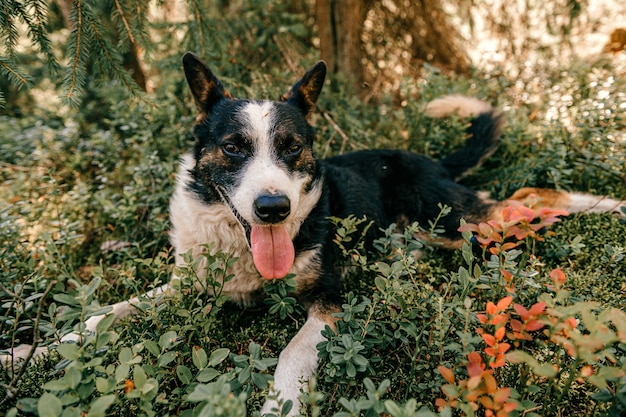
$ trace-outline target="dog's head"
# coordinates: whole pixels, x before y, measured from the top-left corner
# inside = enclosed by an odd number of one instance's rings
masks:
[[[262,276],[268,279],[284,277],[292,267],[295,257],[293,238],[297,235],[300,225],[318,202],[321,191],[321,183],[315,174],[317,169],[312,149],[315,133],[308,121],[324,84],[326,64],[320,61],[309,69],[300,80],[295,83],[281,101],[233,99],[208,67],[194,54],[186,53],[183,58],[184,69],[198,112],[194,133],[196,138],[195,159],[195,177],[205,187],[216,192],[224,204],[228,205],[244,229],[251,248],[255,265]]]

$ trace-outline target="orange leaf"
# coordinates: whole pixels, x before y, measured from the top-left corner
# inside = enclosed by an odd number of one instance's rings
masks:
[[[491,347],[495,345],[496,343],[496,338],[493,336],[489,334],[486,333],[481,335],[486,344]]]
[[[500,311],[502,311],[506,310],[511,303],[514,297],[508,296],[500,300],[497,305],[497,309]]]
[[[435,404],[440,410],[448,406],[448,402],[444,399],[442,398],[438,398],[437,400],[436,398]]]
[[[584,377],[588,377],[592,375],[593,375],[593,366],[589,365],[585,365],[581,370],[581,375]]]
[[[478,228],[476,224],[471,223],[467,223],[465,224],[460,226],[457,230],[457,231],[462,232],[470,231],[471,232],[477,232],[478,230]]]
[[[491,394],[497,391],[497,383],[494,377],[491,373],[485,373],[483,377],[484,377],[485,385],[487,392]]]
[[[496,340],[501,341],[505,335],[506,328],[504,326],[499,328],[498,328],[494,334]]]
[[[479,400],[482,405],[486,410],[487,408],[485,415],[488,416],[488,411],[494,409],[494,405],[493,401],[490,397],[486,396],[484,396],[479,399]]]
[[[507,387],[506,387],[498,389],[495,393],[494,392],[493,398],[496,403],[502,404],[506,402],[509,398],[511,389]]]
[[[478,319],[480,323],[485,324],[487,323],[488,319],[486,315],[484,314],[478,313],[480,314],[476,314],[477,318]]]
[[[484,236],[489,236],[492,234],[493,230],[487,223],[480,223],[478,226],[479,233]]]
[[[491,315],[496,314],[497,310],[496,306],[493,302],[489,301],[486,305],[486,312]]]
[[[506,362],[504,358],[504,355],[498,355],[498,356],[495,361],[491,362],[490,363],[490,367],[493,369],[495,369],[500,367],[504,367],[506,364]]]
[[[503,251],[507,251],[513,249],[517,246],[517,243],[511,242],[507,242],[503,244],[502,243],[501,250]]]
[[[566,280],[566,277],[563,271],[559,269],[555,269],[551,271],[549,275],[555,285],[564,284]]]
[[[505,323],[508,321],[509,315],[507,314],[499,314],[494,316],[493,316],[490,322],[490,324],[497,326]]]
[[[481,374],[470,377],[467,384],[468,390],[473,391],[479,386],[482,380],[482,376]],[[470,399],[470,395],[466,395],[466,399]]]
[[[480,355],[476,352],[470,352],[468,355],[469,362],[467,366],[468,374],[470,377],[479,376],[481,375],[483,370],[485,366]]]
[[[131,380],[126,380],[124,384],[124,392],[127,394],[133,391],[134,389],[134,382]]]
[[[437,368],[439,372],[443,377],[449,384],[455,384],[455,378],[454,374],[451,370],[444,366],[441,365]]]

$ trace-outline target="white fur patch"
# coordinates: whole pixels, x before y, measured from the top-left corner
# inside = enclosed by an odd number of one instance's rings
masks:
[[[477,116],[479,114],[488,112],[493,110],[493,107],[488,103],[477,98],[460,95],[450,95],[435,99],[428,103],[425,109],[425,114],[430,117],[435,118],[441,118],[448,117],[455,114],[462,118],[473,117]]]
[[[625,216],[624,212],[620,211],[622,207],[626,207],[626,201],[620,201],[612,199],[608,197],[579,193],[568,193],[569,201],[569,206],[565,209],[571,213],[583,212],[600,213],[616,213]]]

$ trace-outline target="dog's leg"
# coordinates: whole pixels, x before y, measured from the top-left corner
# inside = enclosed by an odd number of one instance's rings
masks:
[[[593,213],[615,213],[626,217],[626,213],[621,209],[626,206],[626,201],[620,201],[604,196],[598,196],[589,194],[577,193],[573,193],[548,189],[526,187],[517,191],[508,199],[519,201],[528,206],[535,209],[545,207],[564,210],[570,213],[578,213],[582,212]],[[506,205],[506,201],[499,204]]]
[[[121,320],[135,313],[136,311],[136,307],[134,307],[140,303],[140,297],[133,297],[132,299],[111,305],[112,309],[111,311],[105,314],[92,317],[85,321],[85,331],[88,333],[95,332],[98,324],[101,321],[107,316],[113,314],[115,318],[115,321]],[[164,292],[169,288],[169,284],[165,284],[145,293],[141,298],[146,298],[151,299]],[[80,340],[80,335],[75,333],[69,333],[61,338],[61,342],[74,341]]]
[[[274,377],[274,384],[270,395],[279,398],[283,403],[288,400],[292,400],[293,406],[288,416],[295,416],[300,415],[300,405],[299,396],[302,388],[318,367],[318,355],[317,344],[325,340],[321,333],[326,325],[334,327],[334,320],[330,313],[321,313],[316,307],[309,308],[307,321],[290,342],[280,354]],[[275,413],[279,409],[278,400],[272,399],[266,401],[262,409],[261,414]]]
[[[113,314],[116,321],[127,317],[136,311],[135,307],[140,301],[140,297],[135,297],[127,301],[121,302],[111,305],[112,309],[109,313],[91,317],[85,321],[85,333],[95,332],[98,323],[108,315]],[[7,354],[0,355],[0,364],[9,364],[18,362],[20,360],[25,360],[31,351],[32,345],[25,344],[21,344]],[[149,291],[142,296],[146,298],[153,298],[167,290],[170,286],[166,284]],[[60,340],[61,343],[65,342],[80,341],[82,336],[77,333],[73,332],[63,336]],[[32,357],[48,354],[49,347],[37,347],[34,351]]]

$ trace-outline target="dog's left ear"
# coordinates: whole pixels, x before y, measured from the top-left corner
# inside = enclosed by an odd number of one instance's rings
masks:
[[[309,69],[300,80],[295,83],[288,92],[281,97],[281,100],[297,107],[301,110],[304,115],[307,119],[314,109],[324,84],[327,68],[325,61],[319,61]]]

